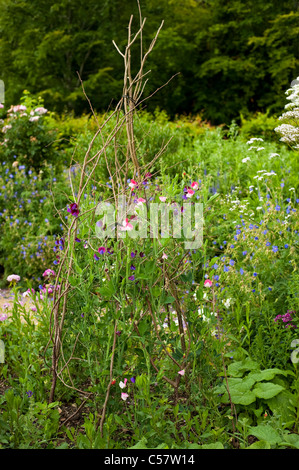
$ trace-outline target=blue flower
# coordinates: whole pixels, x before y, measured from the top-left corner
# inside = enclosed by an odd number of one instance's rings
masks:
[[[273,252],[277,252],[278,251],[278,247],[277,246],[273,246],[273,249],[272,247]]]

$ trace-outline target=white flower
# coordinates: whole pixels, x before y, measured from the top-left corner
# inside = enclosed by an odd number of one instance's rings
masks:
[[[246,157],[242,159],[243,164],[244,163],[248,161],[250,161],[250,157]]]
[[[229,297],[228,299],[224,300],[222,300],[222,302],[226,308],[229,308],[231,300]]]

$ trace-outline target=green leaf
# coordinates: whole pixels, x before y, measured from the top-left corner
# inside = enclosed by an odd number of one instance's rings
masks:
[[[249,449],[271,449],[271,446],[269,442],[265,440],[261,440],[254,443],[248,447],[246,448]]]
[[[222,443],[217,441],[217,442],[212,443],[208,444],[203,444],[201,447],[201,449],[224,449],[224,447]]]
[[[267,442],[271,445],[279,444],[278,443],[282,440],[278,432],[270,425],[260,425],[253,427],[249,427],[248,432],[259,439]]]
[[[244,379],[232,378],[228,380],[228,381],[231,398],[233,403],[243,405],[248,405],[252,403],[256,400],[256,395],[249,389],[254,385],[254,380],[249,378]]]
[[[285,388],[280,385],[276,384],[274,384],[270,382],[271,383],[257,383],[254,388],[253,391],[254,393],[258,398],[269,399],[279,394]]]
[[[246,358],[245,360],[234,362],[228,366],[227,370],[229,375],[233,377],[242,377],[245,371],[252,370],[256,370],[260,369],[258,363],[249,358]]]
[[[297,449],[299,449],[299,435],[297,434],[286,434],[282,437],[286,440],[278,444],[281,445],[282,445],[294,447]]]
[[[280,374],[283,375],[287,375],[287,373],[279,369],[275,368],[271,369],[265,369],[261,371],[254,371],[249,373],[248,376],[252,378],[257,382],[265,380],[272,380],[275,376],[276,375]]]
[[[134,445],[134,446],[128,448],[131,449],[147,449],[146,445],[147,443],[147,439],[145,437],[141,437],[143,438]]]

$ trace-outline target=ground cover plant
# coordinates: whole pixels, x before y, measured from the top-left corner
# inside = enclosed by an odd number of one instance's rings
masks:
[[[147,51],[142,48],[143,21],[141,16],[138,33],[131,35],[132,17],[128,29],[128,45],[123,49],[114,44],[124,61],[125,69],[123,96],[114,110],[99,117],[91,107],[90,119],[80,118],[79,125],[85,122],[84,132],[74,137],[70,130],[77,125],[73,118],[56,118],[54,114],[43,124],[48,111],[25,92],[26,103],[2,112],[1,179],[0,212],[2,287],[10,288],[12,299],[0,305],[0,448],[159,449],[299,449],[298,326],[299,295],[298,256],[299,229],[298,160],[298,81],[294,82],[288,93],[289,105],[272,136],[263,119],[260,128],[254,120],[254,134],[248,135],[249,124],[243,132],[233,121],[227,129],[185,119],[170,122],[164,113],[148,114],[141,107],[146,58],[156,44],[160,28]],[[39,158],[40,146],[44,149],[59,138],[70,139],[69,143],[51,150],[42,166]],[[131,72],[131,45],[141,45],[140,67],[135,76]],[[9,146],[22,128],[20,147]],[[163,215],[166,209],[173,213],[168,224]],[[152,219],[152,208],[159,207],[158,219]],[[30,124],[39,125],[34,135]],[[33,134],[37,147],[31,147]],[[82,83],[82,93],[88,99]]]

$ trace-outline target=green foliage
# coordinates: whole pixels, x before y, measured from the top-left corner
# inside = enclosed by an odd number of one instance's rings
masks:
[[[146,89],[147,97],[167,82],[179,72],[167,87],[156,93],[146,105],[151,112],[158,106],[172,117],[179,114],[199,113],[205,119],[217,124],[224,123],[228,125],[232,119],[238,119],[241,113],[265,111],[277,112],[282,106],[282,92],[290,83],[298,69],[297,45],[298,27],[298,13],[293,1],[265,3],[261,0],[243,2],[239,0],[228,1],[220,0],[200,2],[192,0],[177,1],[169,0],[141,0],[142,15],[147,18],[143,34],[144,49],[149,45],[162,20],[164,24],[155,51],[147,67],[152,72]],[[112,99],[118,100],[122,93],[122,59],[112,45],[112,40],[116,41],[122,52],[127,38],[127,24],[133,13],[133,32],[139,28],[139,14],[136,0],[101,2],[90,0],[85,2],[60,0],[52,3],[50,9],[47,1],[2,0],[0,26],[0,70],[6,86],[6,102],[12,104],[18,101],[24,88],[45,99],[46,106],[60,113],[73,110],[79,115],[90,110],[81,88],[78,72],[83,81],[86,92],[94,107],[100,112],[109,110]],[[133,74],[140,57],[133,46]]]

